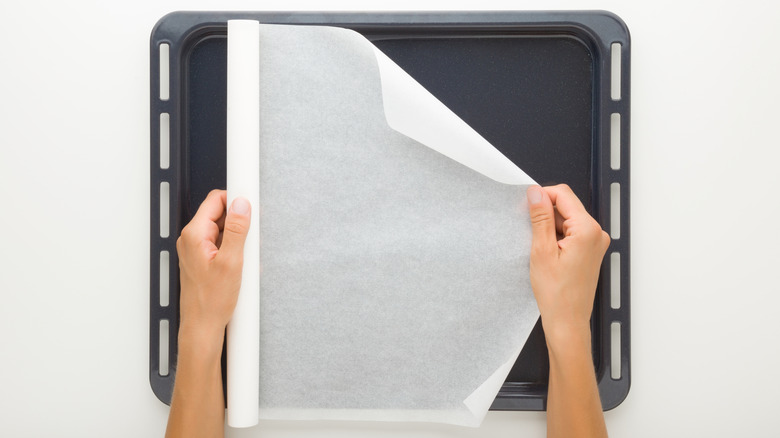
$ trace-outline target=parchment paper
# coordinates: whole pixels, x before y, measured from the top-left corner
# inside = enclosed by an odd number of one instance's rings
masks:
[[[259,270],[260,250],[259,239],[260,225],[258,208],[260,204],[259,177],[259,81],[259,22],[251,20],[233,20],[228,23],[228,32],[231,36],[228,41],[227,126],[226,150],[227,166],[227,188],[228,206],[238,196],[245,197],[253,207],[251,221],[243,256],[242,283],[235,309],[227,328],[226,351],[229,358],[227,378],[228,409],[226,422],[233,427],[250,427],[258,423],[259,373],[259,308],[260,274]]]
[[[497,151],[403,72],[388,75],[387,62],[371,43],[352,31],[326,27],[260,25],[260,149],[259,172],[260,205],[252,210],[260,213],[259,243],[260,251],[260,319],[259,402],[261,418],[334,419],[442,422],[478,426],[514,362],[539,314],[528,281],[529,225],[524,191],[530,179]],[[409,93],[389,106],[388,93]],[[427,137],[436,147],[413,140]],[[431,134],[433,125],[447,142]]]

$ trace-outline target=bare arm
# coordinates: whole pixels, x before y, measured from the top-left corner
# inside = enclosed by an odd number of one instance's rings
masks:
[[[591,336],[589,322],[601,263],[610,241],[608,236],[591,216],[567,185],[542,188],[535,186],[528,189],[528,197],[533,236],[530,271],[532,286],[540,311],[550,359],[550,372],[547,409],[548,437],[606,437],[607,433],[597,387],[591,352]]]
[[[204,201],[193,219],[183,230],[177,242],[181,279],[179,344],[175,382],[168,423],[166,437],[223,437],[225,406],[223,397],[221,367],[220,361],[225,330],[235,307],[241,282],[244,243],[249,226],[250,208],[246,200],[239,198],[234,201],[230,211],[226,215],[226,191],[212,191]]]

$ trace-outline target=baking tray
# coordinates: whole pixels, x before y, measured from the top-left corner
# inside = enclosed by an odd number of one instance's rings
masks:
[[[612,409],[626,398],[630,384],[630,243],[629,203],[630,41],[627,26],[615,15],[604,11],[564,12],[296,13],[272,12],[174,12],[162,18],[152,31],[150,49],[151,168],[150,305],[149,383],[159,400],[170,404],[176,367],[179,278],[175,241],[211,188],[225,188],[226,91],[226,22],[230,19],[255,19],[265,23],[327,25],[350,28],[364,35],[477,131],[542,185],[568,183],[613,239],[603,263],[592,316],[592,351],[603,409]],[[539,321],[490,409],[499,410],[545,410],[549,363],[542,327]]]

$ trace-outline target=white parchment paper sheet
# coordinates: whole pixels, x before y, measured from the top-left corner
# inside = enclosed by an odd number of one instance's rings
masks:
[[[386,117],[382,81],[374,46],[359,34],[344,29],[323,27],[260,25],[260,181],[260,273],[260,416],[266,418],[320,418],[393,421],[432,421],[475,426],[480,423],[539,315],[527,278],[530,235],[525,199],[526,185],[503,184],[441,153],[391,128]],[[399,75],[385,93],[419,93],[420,86],[407,76]],[[421,105],[422,115],[409,114],[409,119],[440,120],[434,112],[451,113],[445,106]],[[470,138],[452,137],[454,149],[468,152]],[[445,122],[454,130],[463,130],[464,123],[456,118]]]

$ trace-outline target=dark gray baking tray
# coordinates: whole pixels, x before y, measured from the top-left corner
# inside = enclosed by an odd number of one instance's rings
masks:
[[[630,384],[629,198],[630,44],[628,29],[619,18],[609,12],[345,13],[217,12],[176,12],[163,17],[152,31],[150,51],[151,71],[150,101],[151,115],[150,358],[149,366],[151,387],[161,402],[170,403],[176,366],[179,280],[175,241],[210,189],[225,187],[226,85],[226,21],[233,18],[255,19],[266,23],[332,25],[353,29],[363,34],[483,136],[541,184],[568,183],[613,239],[603,265],[592,317],[593,355],[603,408],[612,409],[626,398]],[[491,408],[499,410],[545,410],[549,362],[539,321]]]

